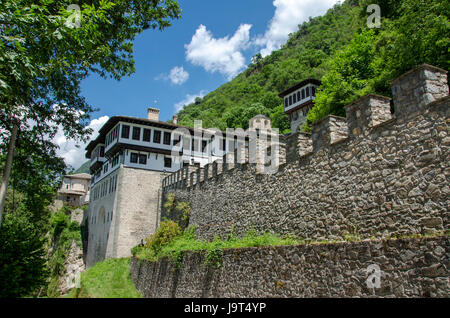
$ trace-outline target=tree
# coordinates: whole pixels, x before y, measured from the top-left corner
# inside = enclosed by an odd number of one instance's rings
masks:
[[[91,73],[96,73],[103,77],[121,78],[134,72],[133,46],[132,41],[138,34],[149,28],[162,30],[171,25],[171,19],[179,18],[181,13],[178,3],[173,0],[113,0],[78,1],[78,6],[73,6],[71,0],[5,0],[0,3],[0,129],[12,132],[16,125],[19,132],[31,132],[38,136],[39,146],[51,152],[55,148],[45,140],[51,140],[58,130],[62,129],[67,138],[85,140],[91,131],[85,128],[87,121],[93,109],[80,94],[80,82]],[[3,185],[7,185],[12,156],[8,156],[3,177]],[[14,133],[7,140],[2,133],[1,142],[14,148],[16,140]],[[0,205],[0,219],[3,211]],[[2,188],[1,194],[6,193]]]
[[[329,114],[345,116],[345,106],[356,98],[367,94],[371,89],[371,83],[379,67],[376,63],[376,39],[375,32],[371,30],[363,30],[361,33],[356,35],[349,45],[339,52],[336,56],[330,63],[330,70],[322,79],[322,84],[315,99],[315,105],[307,115],[307,119],[309,123],[314,123]]]

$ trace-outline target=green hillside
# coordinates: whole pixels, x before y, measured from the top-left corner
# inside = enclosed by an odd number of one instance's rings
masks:
[[[74,173],[86,173],[90,174],[90,160],[89,160],[85,162],[81,167],[77,169]]]
[[[201,119],[204,127],[215,127],[223,130],[227,127],[237,127],[248,128],[248,120],[259,112],[271,117],[273,126],[279,128],[282,133],[289,132],[289,123],[278,94],[298,82],[311,77],[321,79],[323,84],[317,96],[315,109],[308,118],[310,123],[315,121],[328,114],[344,115],[343,105],[359,96],[370,93],[390,94],[389,81],[403,72],[423,63],[427,63],[449,69],[449,7],[444,0],[378,0],[382,15],[382,28],[369,30],[366,25],[369,14],[366,10],[370,0],[347,0],[342,4],[337,4],[323,16],[314,18],[300,25],[298,31],[290,35],[288,40],[281,49],[264,58],[257,54],[248,68],[232,80],[202,98],[197,98],[194,103],[188,105],[178,113],[180,125],[193,126],[194,119]]]

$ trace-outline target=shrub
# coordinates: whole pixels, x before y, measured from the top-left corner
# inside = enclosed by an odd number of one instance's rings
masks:
[[[182,232],[180,226],[174,221],[169,220],[161,222],[161,225],[153,235],[146,239],[145,247],[149,249],[156,255],[160,252],[163,247],[169,244],[176,238],[181,236]]]

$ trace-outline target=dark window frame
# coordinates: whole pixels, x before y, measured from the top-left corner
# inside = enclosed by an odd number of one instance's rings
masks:
[[[140,141],[141,128],[139,127],[135,127],[134,125],[132,132],[132,140],[135,140]]]
[[[163,144],[166,145],[170,145],[171,143],[171,133],[169,132],[164,131],[163,138]]]
[[[161,142],[161,131],[159,130],[154,130],[153,133],[153,143],[156,143],[160,144]]]
[[[164,157],[164,168],[172,168],[172,158],[170,157]]]
[[[143,136],[143,141],[146,142],[151,142],[151,129],[145,128],[144,127]]]
[[[138,163],[144,165],[148,164],[147,163],[147,155],[145,154],[139,154],[138,157]]]
[[[136,163],[137,165],[138,161],[139,155],[138,153],[131,152],[130,155],[130,163]],[[132,159],[135,158],[135,160]]]

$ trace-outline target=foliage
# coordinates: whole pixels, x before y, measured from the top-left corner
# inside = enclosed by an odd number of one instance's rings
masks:
[[[175,202],[175,194],[173,193],[168,193],[166,196],[166,200],[163,206],[169,213],[173,210]]]
[[[78,169],[73,172],[74,174],[85,173],[90,174],[90,160],[87,161],[83,164]]]
[[[278,96],[280,92],[305,79],[312,77],[320,79],[328,70],[327,60],[331,58],[334,53],[349,43],[353,36],[365,23],[367,16],[360,16],[361,9],[356,2],[347,0],[342,4],[337,4],[323,16],[313,18],[299,26],[298,31],[291,34],[286,44],[280,49],[265,57],[255,55],[249,68],[227,83],[205,96],[197,102],[188,105],[178,113],[180,125],[193,126],[195,118],[203,121],[203,127],[213,127],[224,130],[228,127],[233,128],[241,127],[245,129],[248,127],[248,120],[259,112],[268,116],[273,120],[272,127],[279,128],[281,133],[288,133],[290,127],[288,119],[284,112],[282,101]]]
[[[131,280],[129,271],[130,265],[130,258],[123,258],[121,259],[110,259],[96,264],[81,274],[80,287],[72,290],[67,296],[67,298],[142,298],[141,294],[135,287]]]
[[[153,235],[146,239],[145,248],[149,249],[155,254],[159,253],[163,247],[169,244],[176,238],[182,235],[181,228],[176,222],[170,220],[168,221],[163,221],[160,226]]]
[[[359,97],[369,93],[374,93],[391,96],[390,81],[425,62],[446,69],[450,67],[450,40],[448,36],[450,32],[450,25],[449,21],[450,11],[447,0],[404,0],[396,2],[385,0],[382,4],[382,12],[386,12],[386,17],[382,21],[382,28],[377,32],[363,28],[355,35],[350,44],[338,52],[329,62],[329,71],[322,79],[322,84],[317,95],[314,108],[308,114],[307,118],[309,123],[313,123],[329,114],[340,115],[345,115],[344,106]]]
[[[58,282],[61,276],[65,274],[65,270],[64,266],[67,255],[71,248],[73,241],[79,246],[81,246],[81,231],[80,226],[76,221],[70,222],[70,213],[73,208],[64,205],[61,210],[53,214],[50,219],[51,231],[50,231],[52,239],[48,259],[49,279],[46,294],[50,297],[58,296],[57,292]]]
[[[307,119],[311,124],[330,114],[341,116],[345,116],[344,106],[348,104],[355,99],[368,93],[371,87],[370,82],[374,76],[378,67],[375,63],[375,32],[371,30],[365,30],[355,36],[346,48],[337,53],[336,57],[329,62],[329,71],[322,79],[322,84],[318,91],[313,109],[307,115]]]
[[[180,212],[181,212],[181,219],[184,223],[188,223],[190,217],[191,209],[190,202],[184,201],[179,201],[176,206],[175,209]]]
[[[250,231],[242,237],[238,237],[231,233],[225,241],[216,236],[212,241],[197,239],[195,233],[195,227],[189,227],[184,230],[183,235],[177,237],[166,244],[162,245],[158,252],[156,252],[146,246],[142,248],[136,247],[133,250],[133,255],[140,259],[146,259],[156,261],[166,256],[177,264],[175,265],[181,265],[182,256],[184,251],[205,251],[205,263],[211,265],[218,267],[221,265],[221,260],[223,253],[223,249],[230,248],[256,247],[259,246],[274,246],[300,244],[302,241],[292,237],[281,237],[275,234],[271,233],[258,234],[254,231]]]
[[[0,297],[21,297],[30,296],[39,288],[45,284],[47,275],[46,260],[45,240],[42,236],[40,231],[30,220],[30,216],[27,212],[19,210],[12,214],[10,213],[6,215],[0,231]]]

